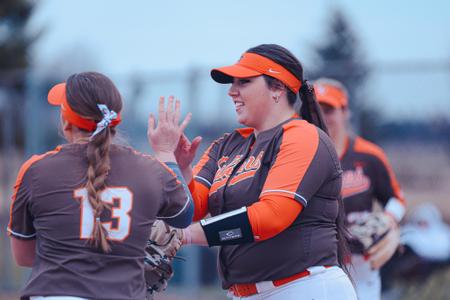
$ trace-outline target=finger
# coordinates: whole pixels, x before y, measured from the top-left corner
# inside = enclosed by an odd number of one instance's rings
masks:
[[[175,104],[174,118],[174,122],[177,126],[179,123],[179,122],[181,111],[181,104],[179,99],[176,99]]]
[[[173,122],[174,119],[173,114],[173,108],[174,96],[170,96],[168,97],[167,114],[166,112],[167,117],[167,121],[172,122]]]
[[[149,115],[148,124],[148,133],[152,133],[155,129],[155,118],[153,114],[151,114]]]
[[[383,242],[385,241],[381,240],[370,248],[369,247],[368,254],[371,255],[372,255],[376,253],[381,249],[383,248],[385,243]]]
[[[183,134],[180,137],[179,143],[179,147],[182,149],[189,149],[190,147],[190,142],[187,137]]]
[[[191,119],[192,115],[191,113],[188,113],[184,120],[183,121],[180,126],[181,131],[183,132],[187,126]]]
[[[165,104],[165,100],[164,96],[160,96],[159,100],[158,115],[158,125],[161,122],[166,122],[167,118],[164,105]]]
[[[198,148],[201,143],[202,139],[202,137],[198,136],[192,141],[192,142],[191,146],[190,151],[191,154],[195,154]]]
[[[371,254],[375,253],[376,252],[385,247],[389,242],[392,235],[392,232],[388,232],[384,237],[373,246],[369,249],[368,253]]]

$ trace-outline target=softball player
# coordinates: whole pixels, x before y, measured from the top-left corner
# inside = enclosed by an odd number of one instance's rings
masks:
[[[357,136],[352,135],[348,127],[349,112],[348,107],[348,97],[345,87],[339,82],[329,79],[319,79],[314,84],[317,100],[321,106],[330,135],[336,147],[344,173],[343,178],[342,193],[348,224],[368,213],[372,213],[374,201],[378,201],[383,207],[386,214],[390,216],[390,232],[374,246],[369,249],[367,255],[363,255],[362,249],[355,243],[351,244],[353,268],[349,268],[355,284],[359,300],[372,299],[380,299],[381,287],[379,269],[394,253],[399,243],[398,223],[403,218],[405,211],[405,201],[401,195],[399,185],[383,150],[377,146]]]
[[[51,89],[48,95],[49,103],[61,107],[61,128],[68,143],[42,155],[36,155],[23,164],[17,178],[10,210],[11,216],[7,230],[10,234],[13,254],[18,265],[32,268],[31,275],[22,292],[22,299],[146,299],[146,289],[144,277],[144,250],[153,222],[159,218],[176,227],[186,227],[191,223],[193,212],[190,193],[184,187],[180,171],[170,148],[155,147],[156,157],[166,160],[168,166],[152,157],[138,153],[132,148],[111,144],[121,117],[122,102],[120,94],[112,82],[104,75],[97,73],[81,73],[70,76],[66,82],[58,84]],[[160,125],[149,130],[150,141],[178,139],[189,119],[178,125],[179,105],[172,111],[173,101],[169,99],[168,117],[160,121]],[[165,132],[164,127],[174,128],[169,135]],[[164,106],[163,98],[160,105]]]
[[[183,231],[184,244],[220,246],[219,258],[219,270],[223,287],[235,299],[357,299],[347,274],[340,267],[340,242],[344,241],[339,221],[342,217],[339,198],[342,171],[332,143],[325,132],[314,125],[324,128],[319,109],[310,85],[303,79],[302,65],[289,51],[279,45],[261,45],[250,49],[234,65],[212,70],[211,75],[216,82],[232,84],[228,93],[233,101],[239,123],[248,126],[225,135],[213,142],[192,171],[189,166],[199,143],[198,137],[191,143],[185,137],[181,139],[177,153],[177,159],[187,180],[195,202],[195,220],[201,220]],[[302,100],[301,118],[294,108],[298,94]],[[211,213],[211,218],[201,219]]]

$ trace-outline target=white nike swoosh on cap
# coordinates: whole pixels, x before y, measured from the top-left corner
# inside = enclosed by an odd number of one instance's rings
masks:
[[[274,70],[270,68],[269,67],[268,72],[273,73],[279,74],[280,72]]]

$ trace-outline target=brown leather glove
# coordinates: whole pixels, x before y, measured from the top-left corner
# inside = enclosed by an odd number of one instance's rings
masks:
[[[171,257],[175,256],[177,251],[178,251],[182,244],[183,237],[183,233],[182,229],[173,228],[160,220],[156,220],[153,225],[151,231],[149,239],[152,243],[156,245],[164,252],[166,256]]]

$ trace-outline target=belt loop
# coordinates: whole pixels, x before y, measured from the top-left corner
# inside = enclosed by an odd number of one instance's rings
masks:
[[[307,271],[311,272],[310,273],[310,275],[314,275],[322,273],[326,271],[326,268],[323,266],[312,266],[314,267],[307,268]]]
[[[264,292],[275,288],[275,286],[272,281],[264,281],[256,283],[255,283],[258,293],[262,293]]]

